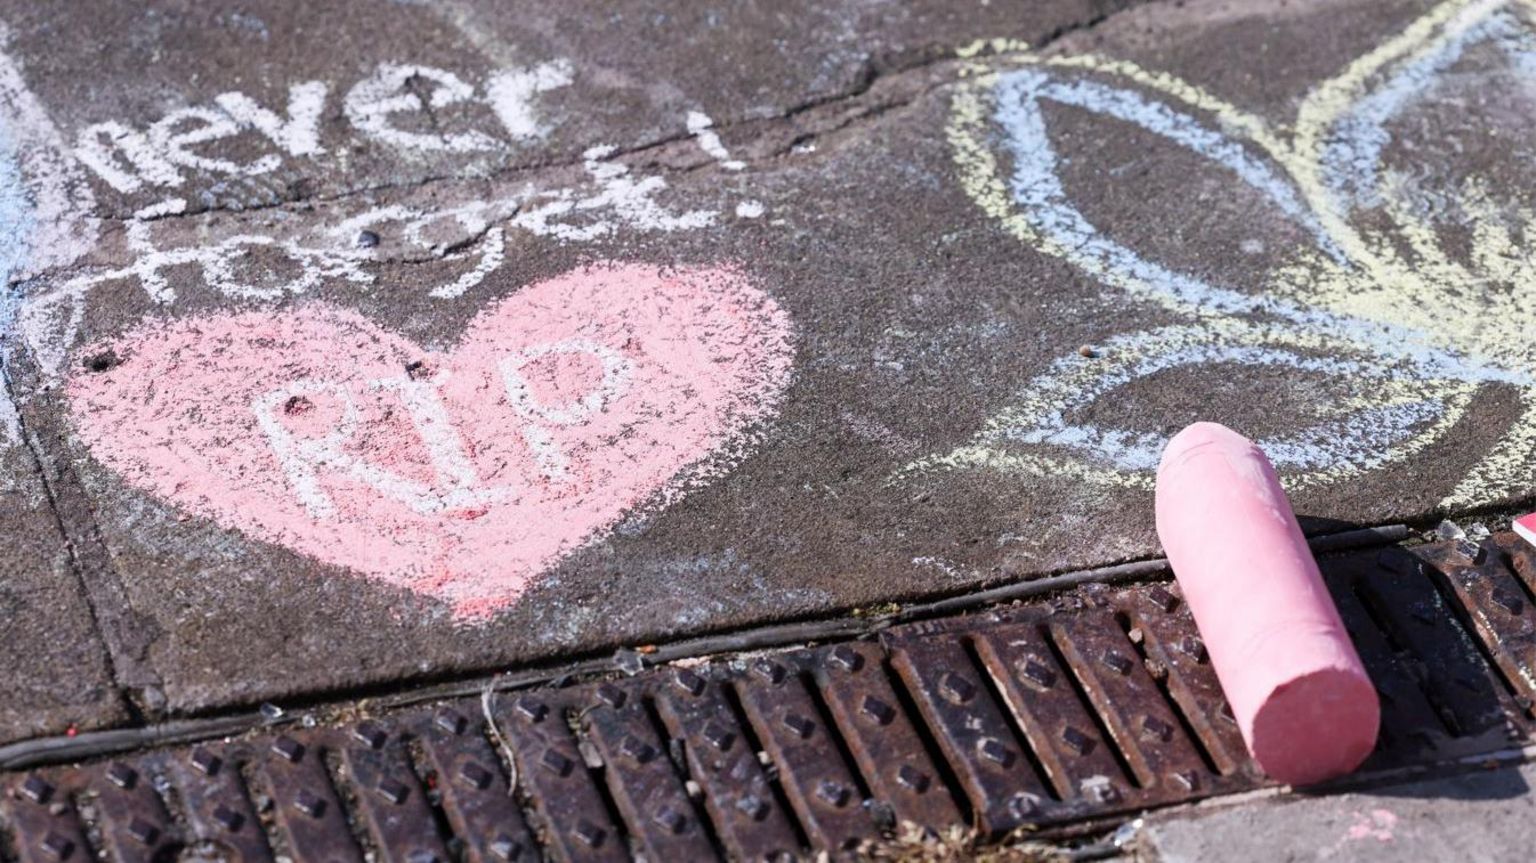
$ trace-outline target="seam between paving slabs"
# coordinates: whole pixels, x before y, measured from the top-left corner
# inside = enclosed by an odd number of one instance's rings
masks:
[[[70,462],[48,448],[47,440],[62,441],[65,431],[56,413],[35,406],[35,399],[17,400],[12,373],[19,372],[30,377],[37,373],[30,354],[24,347],[12,355],[13,362],[8,364],[5,382],[15,400],[25,443],[37,466],[51,510],[69,552],[71,566],[106,651],[109,677],[124,706],[134,715],[142,715],[143,705],[132,697],[162,684],[148,657],[154,625],[134,614],[115,562],[101,535],[93,506]]]
[[[159,860],[207,842],[236,848],[243,860],[482,860],[761,859],[854,851],[905,821],[940,829],[962,823],[996,838],[1024,828],[1057,839],[1102,828],[1135,812],[1274,787],[1250,762],[1178,586],[1165,578],[1140,584],[1091,584],[1010,607],[897,624],[875,637],[691,661],[618,677],[382,710],[355,708],[334,725],[261,729],[235,738],[7,775],[0,784],[0,816],[19,860]],[[1411,770],[1465,768],[1469,759],[1525,754],[1536,719],[1536,554],[1508,533],[1483,541],[1365,548],[1323,558],[1326,577],[1384,702],[1381,744],[1359,774],[1330,787],[1360,786]]]
[[[112,645],[108,641],[102,623],[102,612],[98,606],[102,599],[93,592],[85,575],[86,566],[72,531],[65,522],[43,453],[34,435],[31,418],[19,399],[12,379],[13,353],[0,357],[0,385],[16,411],[16,422],[21,433],[20,440],[30,459],[38,481],[42,488],[52,521],[66,547],[69,570],[89,614],[92,634],[99,639],[102,659],[113,697],[130,715],[134,715],[136,708],[126,696]],[[93,557],[106,552],[93,532]],[[121,586],[117,585],[117,599],[123,599]]]

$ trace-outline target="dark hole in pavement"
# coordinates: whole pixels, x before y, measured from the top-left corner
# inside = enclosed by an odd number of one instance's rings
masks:
[[[102,373],[116,367],[122,363],[122,359],[112,350],[107,350],[87,357],[84,361],[85,368],[94,373]]]

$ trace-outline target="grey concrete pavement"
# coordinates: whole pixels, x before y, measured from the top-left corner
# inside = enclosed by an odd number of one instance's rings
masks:
[[[1536,798],[1530,792],[1536,768],[1525,766],[1479,771],[1452,777],[1384,787],[1368,792],[1233,804],[1204,814],[1172,813],[1151,817],[1137,839],[1136,859],[1166,863],[1197,863],[1243,859],[1301,861],[1343,860],[1358,861],[1455,860],[1498,863],[1530,858],[1529,819],[1536,815]]]
[[[112,677],[107,649],[96,629],[89,604],[50,503],[36,460],[24,446],[0,446],[0,466],[5,470],[0,485],[0,536],[4,537],[4,554],[0,556],[0,677],[7,695],[0,702],[0,743],[71,729],[88,730],[114,725],[129,717]]]
[[[1529,213],[1530,22],[1518,8],[1359,1],[1285,4],[975,4],[569,5],[362,3],[331,6],[10,7],[1,104],[22,189],[8,351],[21,413],[112,656],[116,682],[151,716],[477,671],[936,594],[1156,554],[1149,488],[1160,442],[1193,419],[1227,421],[1266,444],[1311,527],[1414,519],[1528,496],[1533,353],[1523,345]]]

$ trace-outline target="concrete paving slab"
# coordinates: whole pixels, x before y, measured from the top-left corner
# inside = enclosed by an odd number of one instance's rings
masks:
[[[1199,3],[1121,12],[1038,51],[1028,47],[1114,10],[1092,5],[914,6],[891,18],[825,2],[769,14],[678,3],[616,13],[477,5],[333,7],[310,20],[283,7],[16,10],[6,59],[21,168],[45,214],[18,286],[16,384],[123,683],[144,710],[180,712],[478,670],[906,599],[1156,554],[1149,488],[1161,441],[1195,418],[1230,422],[1267,445],[1310,528],[1405,520],[1527,496],[1532,358],[1523,347],[1527,166],[1520,129],[1532,106],[1524,12],[1497,6],[1309,2],[1289,5]]]
[[[1229,805],[1209,814],[1180,813],[1153,817],[1137,838],[1137,859],[1173,863],[1243,859],[1302,861],[1323,860],[1378,861],[1425,860],[1509,861],[1530,857],[1529,819],[1536,814],[1536,796],[1531,791],[1536,767],[1524,765],[1379,788],[1366,792]]]
[[[762,12],[677,5],[609,11],[379,5],[360,28],[351,9],[301,17],[285,7],[81,8],[64,17],[24,7],[9,16],[9,64],[33,134],[25,173],[50,204],[49,225],[81,228],[25,263],[19,327],[28,350],[16,362],[35,443],[46,451],[60,516],[84,559],[123,683],[146,712],[183,711],[591,650],[755,619],[765,594],[776,596],[771,616],[817,613],[842,600],[821,585],[771,580],[766,572],[786,534],[765,528],[762,513],[813,507],[749,491],[756,484],[809,489],[810,475],[785,477],[777,459],[753,473],[751,449],[780,419],[800,331],[787,299],[744,265],[767,258],[773,218],[747,175],[772,176],[763,163],[798,142],[939,85],[922,70],[958,43],[999,32],[1034,41],[1101,16],[1113,7],[1060,3],[958,15],[942,5],[882,17],[833,3]],[[252,501],[207,507],[219,495],[156,472],[184,458],[153,456],[192,427],[156,425],[165,372],[134,373],[142,415],[118,416],[105,403],[125,404],[123,379],[83,401],[73,381],[135,370],[136,350],[101,348],[140,322],[300,304],[299,319],[322,303],[363,312],[400,339],[397,349],[447,355],[485,308],[527,286],[603,258],[719,269],[694,281],[740,286],[746,305],[736,311],[758,340],[718,387],[692,450],[656,455],[657,436],[622,457],[651,464],[622,496],[576,518],[567,508],[517,517],[576,521],[543,529],[543,544],[490,591],[467,583],[510,547],[492,537],[517,525],[493,514],[467,542],[455,526],[405,538],[418,551],[385,560],[362,595],[352,571],[402,528],[298,537],[276,509],[248,522]],[[193,446],[206,456],[259,429],[242,404],[230,430]],[[729,317],[699,321],[718,355],[744,336]],[[533,471],[563,470],[520,434],[512,460],[534,451]],[[766,478],[728,486],[703,482],[731,467]],[[273,465],[221,464],[191,484],[207,484],[221,469],[270,475]],[[528,587],[552,594],[518,614],[505,607]],[[697,520],[719,508],[718,539],[699,544]],[[444,542],[486,557],[445,562],[434,549]],[[785,414],[810,434],[821,406]],[[874,602],[890,592],[876,580],[858,594]],[[751,132],[733,156],[732,123]],[[810,272],[789,293],[821,289]],[[578,578],[535,578],[567,565]],[[864,531],[844,516],[851,549]],[[782,179],[760,193],[795,194]],[[534,400],[543,422],[566,422]]]
[[[557,4],[463,0],[423,3],[374,0],[302,10],[282,0],[235,4],[166,3],[143,9],[102,2],[78,5],[67,12],[14,2],[5,9],[12,49],[28,70],[27,85],[73,148],[108,168],[94,182],[98,211],[124,217],[177,191],[191,209],[252,207],[452,176],[474,176],[575,159],[593,145],[632,147],[687,136],[692,112],[723,125],[771,118],[863,90],[878,75],[948,55],[954,46],[992,35],[1038,41],[1128,5],[1134,0],[1058,0],[981,4],[963,9],[935,2],[876,8],[861,3],[805,0],[767,5],[651,2],[618,6],[597,0]],[[185,142],[185,149],[164,157],[168,139]],[[143,157],[138,167],[122,161],[128,149]]]
[[[5,694],[0,700],[0,744],[46,734],[107,727],[127,719],[125,705],[113,682],[107,650],[97,631],[68,546],[61,533],[35,458],[18,437],[0,441],[0,536],[4,536],[4,553],[0,555],[0,682]],[[9,403],[0,399],[0,421],[15,423],[15,415],[5,417]]]

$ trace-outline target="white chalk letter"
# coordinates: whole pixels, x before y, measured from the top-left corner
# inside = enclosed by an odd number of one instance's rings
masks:
[[[470,152],[500,149],[501,145],[496,139],[477,131],[450,134],[413,132],[398,128],[391,121],[392,115],[408,112],[419,112],[427,107],[437,109],[472,101],[474,94],[473,88],[451,72],[429,67],[386,63],[380,65],[372,76],[359,82],[351,88],[344,100],[344,111],[352,125],[369,136],[394,146],[431,151]],[[426,106],[417,95],[404,89],[414,78],[435,84]]]
[[[109,121],[87,127],[79,133],[75,150],[76,156],[114,189],[124,193],[136,192],[146,182],[156,186],[173,187],[181,184],[182,179],[174,166],[159,154],[146,136],[121,124]]]
[[[567,460],[544,424],[567,427],[582,424],[624,393],[631,377],[631,365],[620,353],[605,345],[578,338],[529,347],[501,361],[499,366],[509,403],[528,422],[523,431],[525,441],[547,478],[561,481],[566,476]],[[528,364],[548,355],[584,355],[594,357],[602,366],[602,378],[598,385],[574,403],[563,405],[544,404],[534,397],[523,371]]]
[[[271,171],[281,163],[279,157],[268,153],[246,167],[227,160],[202,156],[187,149],[192,145],[228,138],[240,133],[240,128],[229,116],[212,108],[192,107],[170,113],[152,125],[149,131],[150,140],[158,151],[169,161],[193,169],[217,173],[238,174],[258,174]],[[189,120],[196,125],[178,132],[178,127],[186,126]]]
[[[564,58],[520,69],[504,70],[493,74],[485,83],[487,100],[509,134],[516,140],[524,141],[542,138],[549,130],[539,123],[533,105],[533,98],[537,94],[571,84],[572,71],[570,62]]]
[[[342,448],[358,431],[362,415],[348,390],[340,384],[312,379],[302,379],[282,388],[265,393],[252,402],[251,408],[290,484],[299,500],[314,518],[321,519],[336,516],[336,503],[320,482],[321,468],[345,475],[403,503],[419,514],[429,515],[440,511],[449,503],[430,489],[352,455]],[[279,412],[307,409],[311,398],[333,398],[342,406],[342,413],[323,435],[311,437],[296,436],[278,416]]]
[[[214,101],[242,127],[254,128],[291,156],[310,156],[326,152],[319,142],[319,121],[330,85],[322,81],[309,81],[291,85],[289,89],[287,119],[260,105],[244,93],[231,92],[218,95]]]

